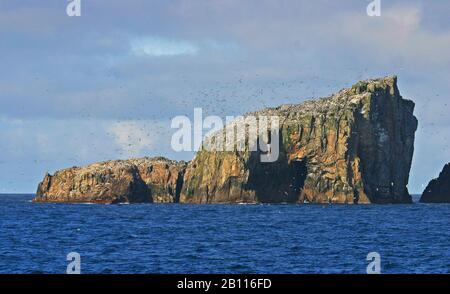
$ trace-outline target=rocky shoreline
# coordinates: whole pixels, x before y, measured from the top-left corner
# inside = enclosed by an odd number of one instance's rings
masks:
[[[350,88],[342,90],[332,96],[299,104],[287,105],[266,109],[246,115],[280,117],[279,131],[280,139],[280,157],[274,162],[261,162],[258,151],[214,151],[200,150],[191,162],[178,162],[160,157],[112,161],[98,163],[84,167],[75,167],[59,171],[52,175],[46,174],[39,186],[34,202],[50,202],[135,203],[141,202],[158,203],[332,203],[359,204],[382,203],[412,203],[407,187],[414,148],[414,138],[418,122],[413,114],[414,102],[402,98],[397,87],[397,78],[392,76],[358,82]]]

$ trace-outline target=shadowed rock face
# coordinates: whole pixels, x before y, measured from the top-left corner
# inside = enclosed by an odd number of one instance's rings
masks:
[[[413,116],[414,103],[401,97],[398,90],[396,77],[385,78],[363,81],[330,97],[295,105],[285,105],[249,114],[255,116],[279,116],[280,154],[276,162],[262,164],[258,151],[243,151],[225,152],[201,150],[189,164],[184,179],[180,202],[193,203],[251,203],[260,202],[277,203],[281,202],[342,203],[410,203],[411,199],[407,187],[413,152],[414,136],[417,126],[417,119]]]
[[[46,174],[43,181],[39,184],[36,197],[32,200],[36,202],[63,202],[120,203],[127,202],[131,203],[144,202],[166,203],[173,202],[178,202],[186,163],[173,161],[160,157],[110,161],[94,164],[84,167],[75,167],[62,170],[57,172],[53,175]]]
[[[450,163],[445,165],[445,166],[437,179],[434,179],[428,184],[421,197],[420,202],[427,203],[450,203]]]

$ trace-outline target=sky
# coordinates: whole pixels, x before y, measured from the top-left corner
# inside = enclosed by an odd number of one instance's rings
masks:
[[[229,116],[287,103],[298,103],[316,97],[327,96],[362,79],[397,74],[401,95],[416,102],[415,114],[419,121],[409,187],[410,193],[421,193],[431,178],[437,177],[444,164],[450,161],[450,2],[446,0],[422,1],[381,0],[381,15],[371,17],[366,14],[367,0],[330,1],[270,0],[127,0],[81,0],[81,16],[69,17],[66,12],[67,0],[21,1],[0,0],[0,193],[33,193],[47,171],[52,173],[58,169],[112,159],[161,155],[175,159],[192,159],[192,152],[174,152],[170,145],[172,118],[179,115],[193,117],[194,107],[202,107],[205,115]]]

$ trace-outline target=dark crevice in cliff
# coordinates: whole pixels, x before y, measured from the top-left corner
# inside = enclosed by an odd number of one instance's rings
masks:
[[[292,171],[294,175],[292,178],[292,189],[294,194],[296,195],[300,195],[300,194],[303,189],[307,174],[307,168],[306,159],[302,159],[304,160],[290,162],[292,163],[290,165]]]
[[[137,168],[135,168],[133,174],[133,180],[129,184],[129,191],[133,191],[124,197],[119,197],[111,203],[120,203],[129,202],[131,203],[135,202],[136,203],[154,203],[153,195],[153,191],[147,185],[143,180]]]
[[[257,200],[263,203],[294,203],[298,202],[301,193],[303,189],[308,172],[307,171],[307,159],[293,161],[288,163],[287,159],[281,160],[275,163],[263,163],[259,162],[258,152],[254,152],[253,160],[258,160],[258,163],[253,162],[252,166],[249,170],[250,172],[249,177],[248,188],[253,189]]]
[[[264,203],[294,203],[298,202],[302,190],[303,190],[307,174],[307,159],[289,161],[286,150],[282,144],[283,140],[282,131],[280,135],[279,157],[277,161],[269,163],[261,162],[261,151],[251,152],[247,166],[249,173],[248,182],[245,189],[255,190],[256,201]]]
[[[176,182],[175,197],[174,201],[175,203],[179,203],[180,197],[181,192],[183,187],[184,181],[184,172],[180,172],[178,175],[177,181]]]

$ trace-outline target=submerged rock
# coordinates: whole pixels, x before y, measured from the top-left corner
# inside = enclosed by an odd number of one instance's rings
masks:
[[[254,116],[276,116],[280,117],[279,130],[279,158],[274,162],[260,162],[260,151],[212,151],[200,150],[189,164],[185,176],[180,202],[191,203],[254,203],[258,202],[273,203],[289,202],[298,203],[410,203],[411,199],[407,187],[414,147],[414,139],[418,121],[413,114],[414,106],[413,101],[402,99],[398,89],[396,76],[377,79],[360,81],[349,89],[345,89],[330,97],[294,105],[285,105],[248,114]]]
[[[450,163],[445,165],[438,178],[431,180],[424,191],[420,199],[420,202],[427,203],[450,203]]]
[[[131,203],[148,202],[163,203],[178,202],[184,174],[187,163],[169,160],[161,157],[155,158],[146,158],[110,161],[94,164],[84,167],[73,167],[59,171],[52,175],[46,174],[43,180],[39,185],[34,202],[65,202],[78,203],[82,202],[101,203]]]

